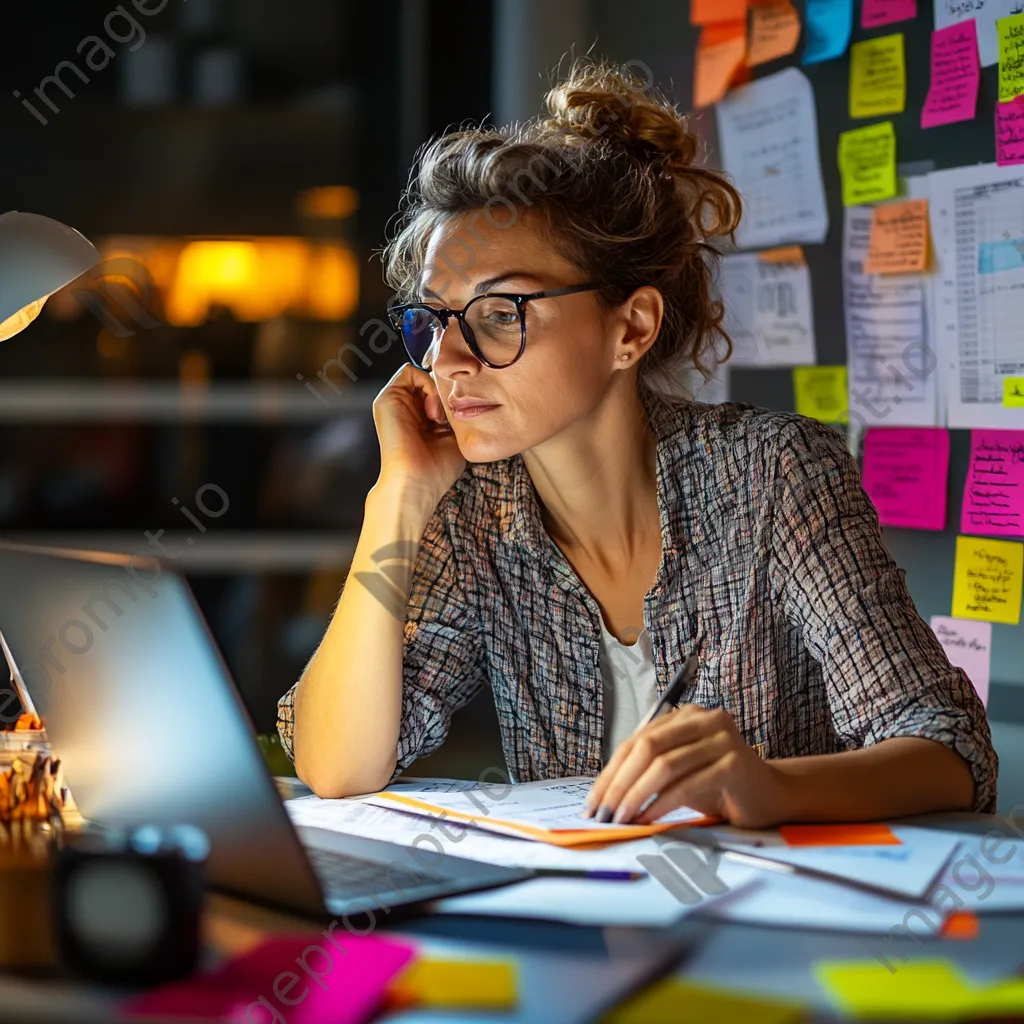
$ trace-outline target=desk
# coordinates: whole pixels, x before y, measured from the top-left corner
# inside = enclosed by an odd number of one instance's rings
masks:
[[[863,958],[871,956],[865,937],[839,933],[715,923],[689,918],[666,930],[584,928],[544,922],[473,917],[422,915],[382,929],[387,933],[421,940],[431,953],[477,949],[481,955],[510,955],[520,959],[521,991],[533,998],[544,997],[549,984],[573,991],[573,975],[554,960],[558,954],[570,953],[585,961],[599,962],[613,952],[657,946],[663,951],[660,963],[647,966],[644,980],[666,973],[734,992],[801,1001],[812,1010],[814,1020],[837,1020],[826,995],[812,975],[811,964],[823,958]],[[0,1004],[3,1020],[84,1024],[109,1024],[111,994],[66,983],[0,976]],[[922,937],[921,947],[907,946],[909,959],[944,956],[960,965],[966,975],[982,981],[1016,972],[1024,961],[1024,913],[982,916],[980,937],[964,941]],[[324,925],[240,902],[217,894],[209,894],[206,923],[210,952],[228,954],[242,951],[268,931],[319,934]],[[1006,819],[995,815],[934,815],[901,822],[982,834],[995,827],[1007,832]],[[434,1013],[406,1011],[381,1015],[378,1020],[392,1024],[510,1020],[510,1016]],[[549,1021],[551,1016],[520,1018]]]

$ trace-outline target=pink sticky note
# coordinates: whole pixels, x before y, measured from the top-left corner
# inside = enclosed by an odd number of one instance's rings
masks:
[[[360,1024],[374,1016],[383,1003],[390,982],[416,954],[414,946],[391,939],[351,935],[341,929],[332,930],[333,942],[320,935],[275,938],[207,973],[185,981],[169,984],[134,998],[120,1006],[125,1014],[139,1016],[214,1018],[233,1024],[318,1024]]]
[[[950,444],[948,431],[940,428],[869,428],[865,434],[862,478],[863,486],[877,509],[881,525],[918,529],[941,530],[946,526],[947,486]]]
[[[863,28],[873,28],[915,18],[917,14],[917,0],[864,0],[862,8],[861,24]]]
[[[1024,163],[1024,94],[1006,102],[996,102],[996,121],[995,132],[997,165],[1004,166]]]
[[[932,616],[930,623],[952,664],[964,670],[986,708],[989,693],[992,623],[985,621],[968,620],[941,616]]]
[[[922,111],[921,128],[929,128],[975,118],[980,76],[976,21],[972,18],[932,32],[931,46],[931,79],[929,91]]]
[[[1024,536],[1024,431],[977,429],[971,431],[972,447],[965,486],[960,529],[960,533],[980,536]]]

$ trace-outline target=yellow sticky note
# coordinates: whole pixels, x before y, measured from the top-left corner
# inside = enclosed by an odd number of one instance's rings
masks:
[[[856,42],[851,48],[849,91],[850,118],[862,118],[902,112],[905,108],[906,86],[903,33]]]
[[[805,1018],[805,1010],[799,1006],[740,995],[678,979],[670,979],[647,987],[636,996],[613,1008],[601,1018],[600,1024],[661,1024],[668,1021],[684,1021],[688,1024],[746,1024],[752,1020],[762,1024],[794,1024]]]
[[[998,20],[997,25],[999,52],[999,102],[1007,102],[1024,93],[1024,14],[1015,14]]]
[[[926,199],[915,199],[876,207],[873,211],[868,250],[863,270],[870,274],[904,273],[924,271],[928,261],[928,203]]]
[[[388,989],[389,998],[399,1004],[420,1006],[505,1009],[517,1005],[517,983],[515,966],[509,962],[460,960],[444,960],[425,957],[416,960],[391,983]]]
[[[1007,377],[1003,379],[1003,398],[1002,403],[1004,407],[1024,407],[1024,377]]]
[[[952,611],[954,617],[1017,625],[1020,621],[1022,593],[1022,580],[1024,576],[1024,543],[965,536],[957,536]]]
[[[903,1018],[937,1020],[960,1020],[967,1016],[1024,1011],[1024,982],[1018,979],[992,984],[977,984],[963,975],[954,963],[943,960],[913,960],[905,962],[896,959],[891,972],[880,960],[822,962],[816,965],[815,972],[820,982],[842,1009],[860,1018],[879,1017],[889,1020]]]
[[[894,197],[896,193],[896,139],[892,121],[887,121],[840,133],[838,152],[838,160],[842,181],[843,204],[847,206],[873,203]]]
[[[845,423],[848,418],[847,367],[843,365],[830,366],[807,366],[794,368],[793,374],[796,413],[827,423]]]

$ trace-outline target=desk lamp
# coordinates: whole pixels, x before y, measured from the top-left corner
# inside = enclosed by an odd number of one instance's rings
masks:
[[[97,264],[102,257],[97,249],[79,232],[50,218],[30,213],[13,211],[0,215],[0,341],[5,340],[25,329],[38,315],[47,299],[55,292]]]

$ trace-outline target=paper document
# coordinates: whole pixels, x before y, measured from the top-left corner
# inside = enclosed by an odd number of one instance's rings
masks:
[[[977,27],[977,43],[982,67],[998,63],[999,51],[997,28],[998,19],[1017,13],[1021,6],[1020,0],[934,0],[934,25],[937,30],[956,24],[974,21]]]
[[[873,219],[872,208],[851,205],[844,212],[843,255],[843,283],[847,346],[850,418],[863,425],[898,426],[933,426],[938,424],[938,358],[927,340],[926,294],[922,274],[879,275],[865,273]],[[909,179],[915,189],[923,188],[916,179]]]
[[[789,68],[735,90],[715,107],[723,165],[744,200],[744,212],[736,237],[739,248],[760,248],[792,242],[823,242],[828,230],[828,217],[819,157],[816,114],[811,84],[803,73],[796,68]]]
[[[428,816],[446,815],[451,818],[471,822],[480,828],[508,835],[515,835],[563,846],[637,838],[658,833],[682,824],[705,823],[711,820],[696,810],[681,808],[667,814],[651,825],[599,823],[592,818],[579,817],[594,778],[580,776],[518,784],[487,783],[459,792],[439,792],[411,787],[396,789],[391,786],[368,800],[387,807],[398,805]]]
[[[814,365],[816,356],[809,270],[801,252],[799,260],[779,261],[764,258],[764,254],[741,254],[727,257],[722,261],[718,285],[725,307],[724,326],[734,345],[730,366],[775,366]]]
[[[953,665],[964,670],[979,696],[983,704],[987,706],[990,681],[990,668],[992,623],[941,616],[931,616],[930,625],[943,647],[948,658]],[[1020,882],[1024,886],[1024,863],[1021,863]]]
[[[1024,169],[988,164],[936,172],[929,174],[931,231],[939,266],[936,300],[936,349],[942,359],[949,427],[1024,428],[1024,408],[1008,408],[1003,405],[1003,378],[1024,373]]]

